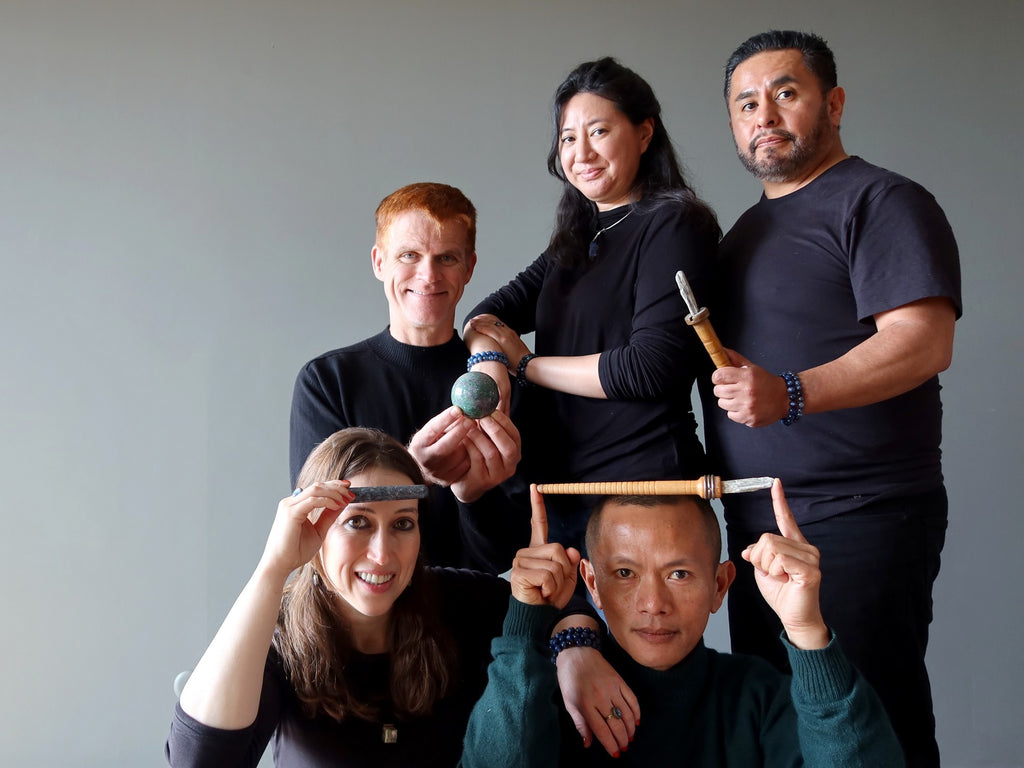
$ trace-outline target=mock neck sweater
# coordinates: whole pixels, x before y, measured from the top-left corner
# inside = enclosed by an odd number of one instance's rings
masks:
[[[845,657],[835,639],[824,649],[804,652],[786,643],[793,668],[793,678],[783,675],[759,658],[720,653],[699,644],[682,662],[664,672],[637,665],[611,638],[606,639],[605,655],[639,699],[642,717],[633,744],[615,760],[597,743],[583,750],[579,735],[561,706],[554,666],[547,657],[544,638],[553,611],[520,603],[512,598],[501,636],[493,641],[487,688],[471,714],[462,760],[464,768],[630,765],[664,768],[679,766],[851,767],[880,768],[903,765],[902,751],[877,696]]]

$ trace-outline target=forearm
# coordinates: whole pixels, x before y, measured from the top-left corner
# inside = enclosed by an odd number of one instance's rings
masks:
[[[240,729],[249,726],[256,718],[261,693],[264,669],[280,607],[286,576],[263,568],[261,564],[244,588],[190,677],[181,695],[180,702],[182,710],[203,724],[224,729]]]
[[[554,638],[558,633],[571,628],[583,628],[592,630],[601,638],[604,634],[604,628],[596,613],[585,599],[578,595],[574,595],[558,615],[558,620],[550,630],[550,638]],[[581,658],[585,659],[590,652],[600,653],[599,646],[584,645],[565,648],[559,651],[556,661],[556,667],[561,672],[570,661],[577,661]]]
[[[465,768],[500,768],[504,766],[522,768],[550,766],[559,748],[558,720],[554,700],[556,682],[554,667],[538,650],[542,632],[553,614],[552,609],[522,604],[512,598],[505,622],[503,635],[492,642],[493,660],[488,669],[488,685],[472,712],[467,729],[461,765]]]
[[[471,354],[475,354],[486,351],[496,351],[500,350],[500,346],[491,338],[475,330],[467,323],[463,331],[463,340]]]
[[[598,631],[603,629],[601,624],[595,616],[590,613],[583,612],[575,613],[570,612],[574,609],[574,604],[571,600],[568,606],[561,612],[559,621],[553,626],[551,632],[552,636],[556,633],[572,627],[584,627]],[[580,610],[577,606],[576,610]]]
[[[868,405],[898,396],[920,385],[947,368],[951,362],[955,319],[955,310],[948,298],[936,297],[921,300],[875,316],[877,332],[840,357],[822,365],[799,372],[803,390],[805,415]],[[778,405],[782,417],[788,408],[783,385]]]
[[[543,356],[533,358],[526,367],[526,379],[531,383],[551,389],[569,394],[600,399],[608,399],[600,380],[598,369],[600,354],[567,357]]]
[[[783,628],[786,638],[795,649],[807,651],[819,650],[828,646],[831,641],[831,634],[825,622],[821,620],[805,625],[798,625],[784,624]]]
[[[849,662],[833,637],[828,647],[814,651],[800,651],[786,644],[793,672],[791,692],[796,715],[804,764],[809,768],[824,768],[839,765],[884,768],[904,765],[902,750],[880,700],[860,674]]]

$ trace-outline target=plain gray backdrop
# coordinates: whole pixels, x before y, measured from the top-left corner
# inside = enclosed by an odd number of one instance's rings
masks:
[[[279,498],[287,494],[288,413],[294,375],[307,358],[380,331],[386,321],[385,299],[370,270],[374,207],[385,194],[410,181],[439,180],[460,186],[479,207],[479,265],[460,311],[525,267],[547,243],[558,186],[545,172],[551,92],[579,61],[612,54],[648,78],[664,105],[666,122],[696,185],[728,227],[761,191],[736,160],[720,90],[723,63],[748,35],[773,27],[813,29],[831,40],[848,97],[842,131],[847,150],[918,180],[935,193],[957,233],[963,261],[965,315],[958,325],[953,366],[944,376],[946,472],[951,514],[929,654],[940,743],[948,766],[1024,766],[1020,600],[1022,368],[1022,123],[1021,6],[1018,2],[722,0],[542,2],[259,0],[1,0],[0,5],[0,402],[0,573],[4,589],[0,659],[0,764],[8,766],[159,766],[174,700],[170,681],[197,659],[258,559]],[[724,625],[716,616],[710,642],[727,648]]]

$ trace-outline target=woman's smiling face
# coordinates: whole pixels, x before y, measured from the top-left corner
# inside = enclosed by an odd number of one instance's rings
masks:
[[[646,150],[653,135],[653,118],[636,125],[610,100],[589,92],[576,94],[565,104],[559,128],[560,160],[566,179],[601,210],[609,210],[631,201],[641,157]]]
[[[361,626],[380,625],[380,618],[386,618],[396,600],[409,584],[415,570],[420,546],[418,502],[414,500],[381,501],[361,504],[357,499],[344,509],[327,533],[320,551],[323,569],[329,585],[340,599],[339,607],[357,635]],[[352,487],[408,485],[414,482],[403,473],[389,468],[373,467],[365,471],[348,477]]]

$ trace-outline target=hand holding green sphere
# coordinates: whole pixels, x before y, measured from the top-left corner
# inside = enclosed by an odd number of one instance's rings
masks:
[[[466,416],[475,419],[484,418],[493,412],[498,405],[499,395],[497,385],[489,375],[476,371],[471,371],[462,375],[455,381],[451,393],[452,403],[460,408]]]

